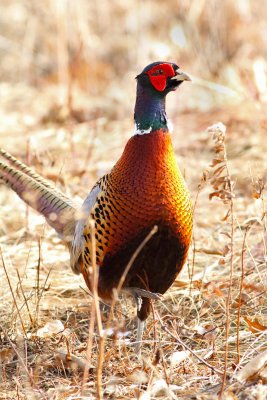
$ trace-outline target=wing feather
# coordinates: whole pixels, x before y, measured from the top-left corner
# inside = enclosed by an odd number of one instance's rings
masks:
[[[84,228],[87,220],[90,214],[91,209],[93,208],[96,202],[98,196],[101,190],[100,185],[100,181],[98,181],[91,191],[84,201],[82,206],[81,211],[76,223],[74,235],[72,245],[70,251],[70,263],[72,270],[76,273],[81,273],[80,266],[80,258],[85,244],[85,240],[83,235],[84,233]]]

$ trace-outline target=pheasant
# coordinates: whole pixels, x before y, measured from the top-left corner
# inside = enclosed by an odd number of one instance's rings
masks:
[[[95,221],[96,261],[99,268],[98,295],[103,299],[110,300],[127,266],[132,262],[123,282],[123,288],[133,292],[138,301],[137,313],[138,323],[137,343],[141,342],[144,323],[150,312],[151,300],[149,293],[163,294],[172,284],[185,263],[191,239],[192,227],[192,212],[190,196],[181,173],[176,163],[165,108],[165,98],[168,93],[177,89],[182,82],[190,79],[175,63],[156,62],[147,66],[137,77],[137,94],[134,114],[135,126],[135,133],[129,140],[120,158],[111,170],[97,182],[81,207],[35,172],[2,149],[1,154],[4,161],[0,163],[0,179],[7,183],[24,201],[45,217],[49,225],[53,227],[70,249],[70,263],[74,273],[82,273],[87,285],[91,290],[90,268],[92,263],[91,219]],[[155,225],[158,231],[146,242],[133,260],[133,255],[149,234]]]

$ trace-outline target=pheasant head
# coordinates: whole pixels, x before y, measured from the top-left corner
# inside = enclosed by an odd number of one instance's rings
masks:
[[[181,84],[184,80],[191,81],[190,77],[179,68],[175,63],[159,62],[154,62],[146,67],[136,78],[137,80],[137,92],[134,117],[136,125],[136,133],[139,134],[148,133],[152,131],[160,129],[164,130],[168,130],[167,123],[167,119],[165,109],[165,99],[167,94],[171,91],[175,91]]]

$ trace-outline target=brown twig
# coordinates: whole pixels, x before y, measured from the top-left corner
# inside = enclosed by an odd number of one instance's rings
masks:
[[[19,352],[16,347],[11,340],[8,335],[6,331],[2,325],[0,323],[0,327],[4,334],[7,340],[12,348],[14,352],[17,356],[19,360],[21,365],[25,371],[32,387],[39,392],[43,399],[48,399],[48,397],[42,393],[40,389],[37,387],[35,382],[30,372],[25,363],[25,360],[27,363],[27,357],[24,361],[24,359]]]
[[[115,290],[116,293],[119,294],[121,290],[128,273],[132,266],[135,260],[143,248],[152,237],[158,230],[158,227],[155,225],[151,230],[149,233],[137,248],[133,254],[122,275],[119,282],[117,287]]]
[[[26,162],[29,166],[31,163],[31,145],[30,138],[28,138],[26,144]],[[26,204],[25,220],[26,230],[27,235],[29,232],[29,206],[30,205]]]
[[[8,283],[13,300],[20,320],[23,331],[25,336],[27,336],[26,328],[25,328],[21,314],[15,297],[7,271],[3,255],[1,247],[0,248],[1,257],[3,265],[3,266]]]
[[[226,132],[226,127],[220,122],[207,129],[212,134],[212,138],[214,143],[214,150],[215,156],[212,161],[211,168],[209,172],[209,179],[214,191],[209,196],[210,199],[216,197],[223,201],[223,203],[229,206],[226,216],[224,219],[226,221],[230,216],[230,242],[229,246],[230,260],[230,264],[229,285],[225,303],[226,322],[225,323],[225,338],[224,361],[224,367],[221,389],[219,395],[219,399],[222,399],[223,393],[225,388],[227,376],[228,356],[229,343],[228,342],[230,327],[230,308],[232,293],[234,258],[234,231],[235,227],[234,220],[234,190],[230,172],[227,161],[227,155],[225,142]]]
[[[162,348],[160,339],[157,333],[156,326],[157,320],[156,316],[156,312],[154,304],[152,302],[152,310],[154,322],[154,333],[155,343],[158,343],[158,350],[155,345],[154,356],[155,357],[157,357],[157,350],[162,360],[162,364],[164,373],[165,379],[168,385],[170,384],[170,380],[168,375],[167,364],[165,359],[163,350]]]
[[[36,273],[36,280],[37,284],[36,289],[36,303],[35,316],[35,320],[38,325],[39,306],[40,302],[40,275],[41,257],[41,239],[42,238],[38,237],[38,259]]]
[[[28,303],[28,301],[24,292],[24,290],[23,288],[21,279],[18,269],[16,269],[16,271],[19,283],[20,288],[24,301],[28,314],[30,321],[32,326],[34,326],[34,322],[32,317]]]
[[[187,262],[188,268],[188,273],[190,281],[189,292],[191,295],[192,287],[192,282],[194,274],[195,266],[196,250],[194,233],[193,232],[192,239],[192,245],[193,249],[192,251],[193,255],[192,260],[192,267],[191,272],[189,266],[189,262]],[[201,191],[202,185],[202,181],[198,186],[198,190],[196,194],[195,200],[193,204],[193,207],[192,212],[194,218],[194,216],[196,207],[200,191]],[[203,181],[204,181],[203,177],[202,180]],[[204,174],[203,175],[204,177]]]
[[[156,311],[157,318],[158,318],[161,325],[162,329],[178,342],[181,346],[187,350],[202,363],[208,367],[208,368],[217,373],[220,375],[223,375],[223,372],[211,365],[205,360],[195,353],[188,345],[183,342],[177,334],[176,335],[171,332],[164,324],[158,313]]]
[[[91,313],[92,323],[91,321],[90,327],[91,339],[93,335],[92,335],[95,319],[97,324],[99,336],[99,352],[97,368],[96,373],[96,383],[97,399],[100,400],[103,398],[102,393],[102,371],[104,356],[104,335],[103,331],[99,300],[98,293],[98,282],[99,274],[98,267],[96,263],[96,251],[95,228],[95,224],[94,220],[90,220],[89,222],[91,238],[91,242],[92,272],[90,276],[91,282],[91,290],[93,295],[93,299]],[[88,352],[89,350],[91,355],[92,344],[89,341],[88,346]]]
[[[224,364],[224,370],[222,384],[221,389],[219,395],[219,399],[221,400],[223,395],[224,390],[226,383],[227,376],[228,356],[228,352],[229,346],[228,342],[230,327],[230,308],[232,292],[233,270],[233,259],[234,237],[234,224],[233,205],[233,201],[231,198],[230,202],[231,224],[231,229],[230,252],[230,269],[229,286],[225,306],[226,312],[225,335],[225,341]],[[232,193],[232,188],[229,171],[227,166],[227,173],[229,177],[230,192]]]
[[[236,344],[237,350],[237,364],[241,363],[240,362],[240,324],[241,314],[242,298],[243,284],[245,275],[244,264],[244,257],[246,249],[245,247],[246,245],[246,239],[248,231],[250,227],[249,224],[246,228],[243,239],[242,247],[241,262],[241,276],[239,290],[238,306],[237,321],[237,340]]]

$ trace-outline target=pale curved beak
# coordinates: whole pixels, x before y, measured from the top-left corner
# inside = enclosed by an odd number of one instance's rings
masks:
[[[179,69],[177,71],[176,69],[176,74],[175,76],[171,78],[171,80],[182,81],[192,81],[192,80],[189,75],[185,73]]]

